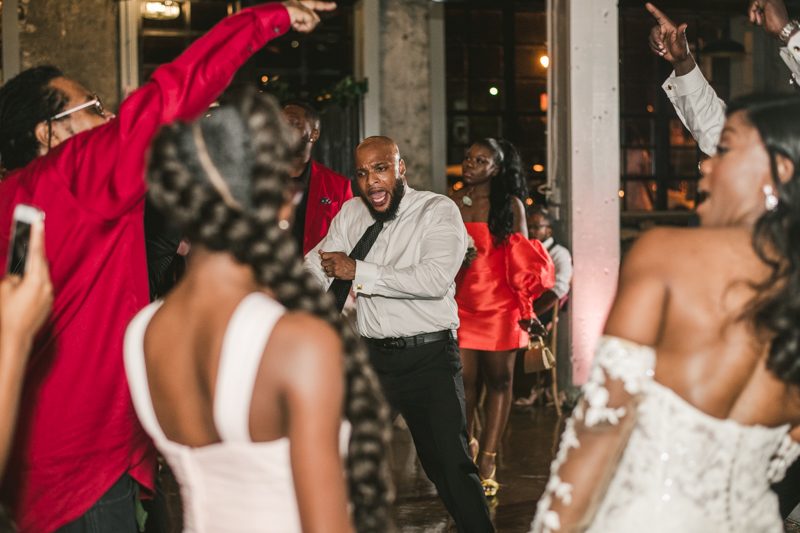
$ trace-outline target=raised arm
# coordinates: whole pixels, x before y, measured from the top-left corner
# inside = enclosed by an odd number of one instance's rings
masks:
[[[53,150],[53,157],[48,159],[62,176],[78,200],[105,217],[112,218],[124,213],[141,199],[145,189],[143,178],[146,150],[159,127],[177,120],[190,121],[195,119],[212,104],[229,84],[238,68],[254,53],[270,40],[283,34],[291,27],[301,31],[310,31],[319,19],[311,9],[332,9],[336,4],[325,2],[290,2],[274,3],[249,8],[226,18],[194,43],[175,60],[158,68],[147,83],[123,102],[118,117],[104,125],[81,134]]]
[[[557,531],[561,533],[583,531],[591,522],[604,496],[636,422],[636,407],[644,386],[652,377],[655,364],[655,351],[650,347],[657,343],[662,320],[661,313],[668,292],[652,266],[659,258],[657,237],[651,232],[643,236],[629,253],[621,272],[618,293],[606,326],[606,335],[598,345],[589,380],[583,387],[583,398],[567,423],[545,492],[538,505],[532,528],[535,533]]]
[[[752,23],[762,26],[765,32],[779,41],[781,46],[780,51],[781,57],[792,72],[796,81],[800,76],[800,29],[789,18],[784,2],[780,0],[751,0],[748,11],[749,18]]]
[[[445,296],[462,264],[467,248],[467,233],[456,204],[449,200],[438,202],[430,208],[430,215],[425,221],[426,226],[420,247],[420,257],[417,263],[401,268],[362,261],[357,261],[354,282],[356,294],[375,295],[394,298],[417,299],[437,299]]]
[[[725,120],[725,103],[719,98],[700,72],[689,50],[685,35],[686,23],[678,26],[652,4],[648,2],[646,6],[658,23],[651,31],[649,42],[652,51],[667,60],[673,65],[674,71],[662,86],[674,107],[680,119],[690,132],[702,151],[709,155],[714,155]]]

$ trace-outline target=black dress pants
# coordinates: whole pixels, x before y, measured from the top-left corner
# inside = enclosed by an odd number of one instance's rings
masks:
[[[786,474],[783,480],[773,485],[772,488],[778,496],[781,516],[785,520],[798,504],[800,504],[800,460],[796,460],[787,470]]]
[[[427,476],[435,485],[439,495],[455,522],[459,533],[490,533],[494,531],[483,489],[478,476],[478,470],[468,454],[463,377],[457,341],[450,339],[402,349],[383,348],[369,345],[370,361],[380,380],[384,394],[391,407],[402,414],[412,435],[420,461]]]

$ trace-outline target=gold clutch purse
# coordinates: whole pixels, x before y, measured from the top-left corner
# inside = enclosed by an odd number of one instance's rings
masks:
[[[549,347],[540,335],[531,335],[527,349],[524,355],[524,373],[532,373],[550,369],[555,365],[555,356]]]

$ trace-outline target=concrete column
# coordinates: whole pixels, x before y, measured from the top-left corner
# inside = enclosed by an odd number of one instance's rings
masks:
[[[429,36],[430,44],[430,66],[431,116],[431,163],[432,167],[431,184],[431,190],[444,195],[447,191],[447,127],[446,104],[446,73],[445,50],[445,18],[444,5],[431,3],[430,8]]]
[[[381,133],[392,138],[397,142],[406,166],[409,185],[415,188],[429,190],[433,189],[431,92],[430,17],[431,3],[427,0],[381,0],[381,30],[380,41],[382,77],[381,82]],[[378,0],[364,0],[369,2]]]
[[[118,13],[118,3],[105,0],[19,0],[22,10],[20,24],[20,34],[21,66],[22,70],[39,65],[53,65],[64,69],[64,74],[85,86],[88,90],[99,94],[107,108],[115,109],[119,102]]]
[[[19,4],[19,0],[5,0],[2,4],[2,32],[3,46],[2,69],[2,81],[3,83],[15,76],[20,72],[19,20],[18,14]]]
[[[356,79],[361,80],[368,79],[368,91],[363,100],[363,138],[381,135],[381,90],[382,86],[381,73],[380,4],[379,0],[358,0],[355,5],[354,12],[355,19],[354,30],[354,42],[355,54],[354,67]]]
[[[568,19],[569,65],[569,147],[568,224],[574,263],[573,289],[570,310],[573,380],[577,386],[587,379],[597,341],[601,333],[616,290],[620,260],[619,213],[619,135],[618,12],[616,0],[570,0],[568,12],[561,16]]]
[[[139,39],[138,35],[140,16],[140,0],[119,0],[119,34],[120,94],[120,102],[135,89],[139,87]]]

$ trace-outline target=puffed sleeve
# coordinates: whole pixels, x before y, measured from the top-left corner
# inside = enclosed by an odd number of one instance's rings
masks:
[[[530,241],[519,233],[515,233],[510,236],[505,249],[506,278],[509,285],[515,293],[521,313],[521,319],[529,319],[534,317],[532,302],[547,290],[553,287],[555,283],[553,262],[548,253],[539,241]]]

